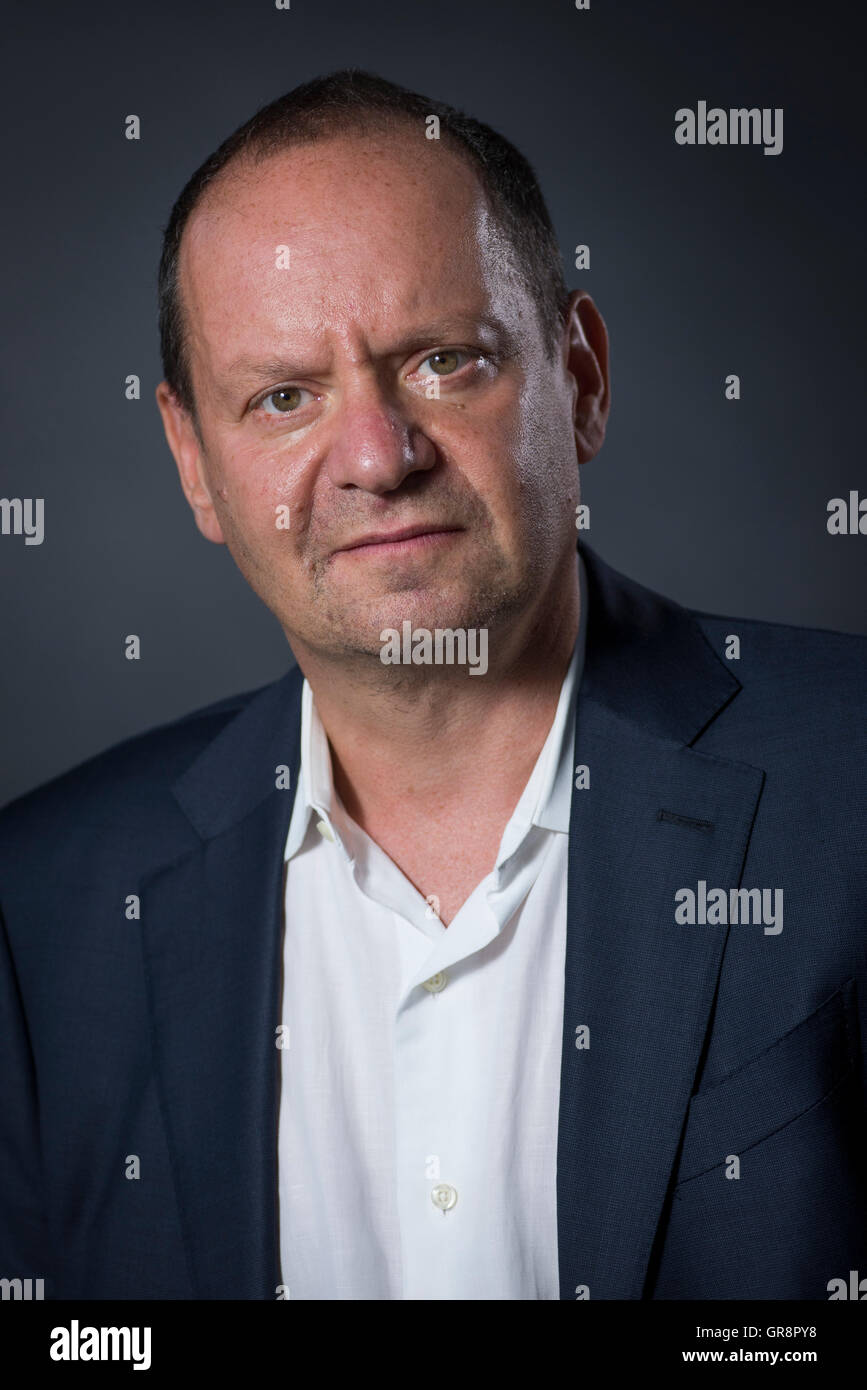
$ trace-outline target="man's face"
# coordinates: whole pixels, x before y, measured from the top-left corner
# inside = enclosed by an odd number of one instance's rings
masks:
[[[514,623],[540,603],[574,550],[578,482],[573,410],[576,388],[562,352],[550,361],[535,308],[471,170],[453,153],[407,128],[394,133],[333,138],[277,154],[255,169],[232,166],[195,211],[184,233],[180,275],[202,445],[163,385],[157,395],[187,495],[203,534],[228,546],[242,574],[279,620],[297,656],[307,649],[324,657],[379,656],[383,628],[490,627]],[[389,542],[381,538],[406,530],[427,532]]]

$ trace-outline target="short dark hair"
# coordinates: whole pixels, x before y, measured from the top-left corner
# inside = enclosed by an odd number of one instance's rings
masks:
[[[179,254],[184,227],[206,189],[233,159],[246,158],[255,163],[289,147],[373,127],[391,127],[401,120],[425,121],[433,115],[439,118],[440,137],[471,165],[516,256],[517,267],[535,303],[550,354],[555,350],[567,316],[569,295],[564,279],[562,260],[552,222],[533,169],[524,156],[501,134],[449,105],[430,99],[361,69],[343,69],[302,84],[267,105],[229,136],[190,178],[175,203],[164,233],[158,280],[160,346],[164,379],[198,427],[179,284]]]

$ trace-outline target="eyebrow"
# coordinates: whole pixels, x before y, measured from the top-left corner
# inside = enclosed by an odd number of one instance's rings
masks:
[[[487,315],[472,319],[443,320],[415,327],[380,356],[404,356],[428,344],[458,341],[466,337],[493,338],[492,349],[511,356],[517,351],[517,338],[498,317]],[[229,365],[228,374],[233,383],[239,378],[251,383],[318,375],[316,371],[300,359],[294,360],[287,358],[257,359],[242,355]]]

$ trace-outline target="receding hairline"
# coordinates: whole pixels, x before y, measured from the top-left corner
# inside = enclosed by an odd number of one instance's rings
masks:
[[[399,113],[373,113],[363,122],[343,123],[345,128],[332,128],[313,134],[305,130],[299,134],[291,133],[280,140],[260,141],[250,148],[237,151],[203,189],[185,221],[177,251],[180,259],[187,230],[198,214],[214,209],[222,198],[229,197],[232,185],[254,184],[263,166],[300,148],[362,141],[371,133],[382,135],[393,145],[399,142],[398,125],[415,125],[412,117]],[[445,150],[446,158],[450,155],[461,165],[470,177],[480,199],[496,224],[501,227],[506,241],[510,239],[493,197],[471,155],[454,136],[442,141],[423,141],[426,151],[434,154],[434,147],[439,146],[438,157]],[[384,145],[379,152],[385,153]]]

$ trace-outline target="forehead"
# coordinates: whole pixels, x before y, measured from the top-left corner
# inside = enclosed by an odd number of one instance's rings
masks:
[[[203,358],[216,370],[246,348],[261,351],[263,337],[286,336],[287,340],[335,335],[385,339],[396,326],[410,327],[413,316],[438,316],[450,312],[481,315],[491,309],[521,311],[526,296],[514,267],[514,258],[477,176],[463,158],[408,125],[397,130],[335,137],[283,150],[256,164],[232,164],[204,196],[185,229],[180,258],[181,290],[193,360]]]

